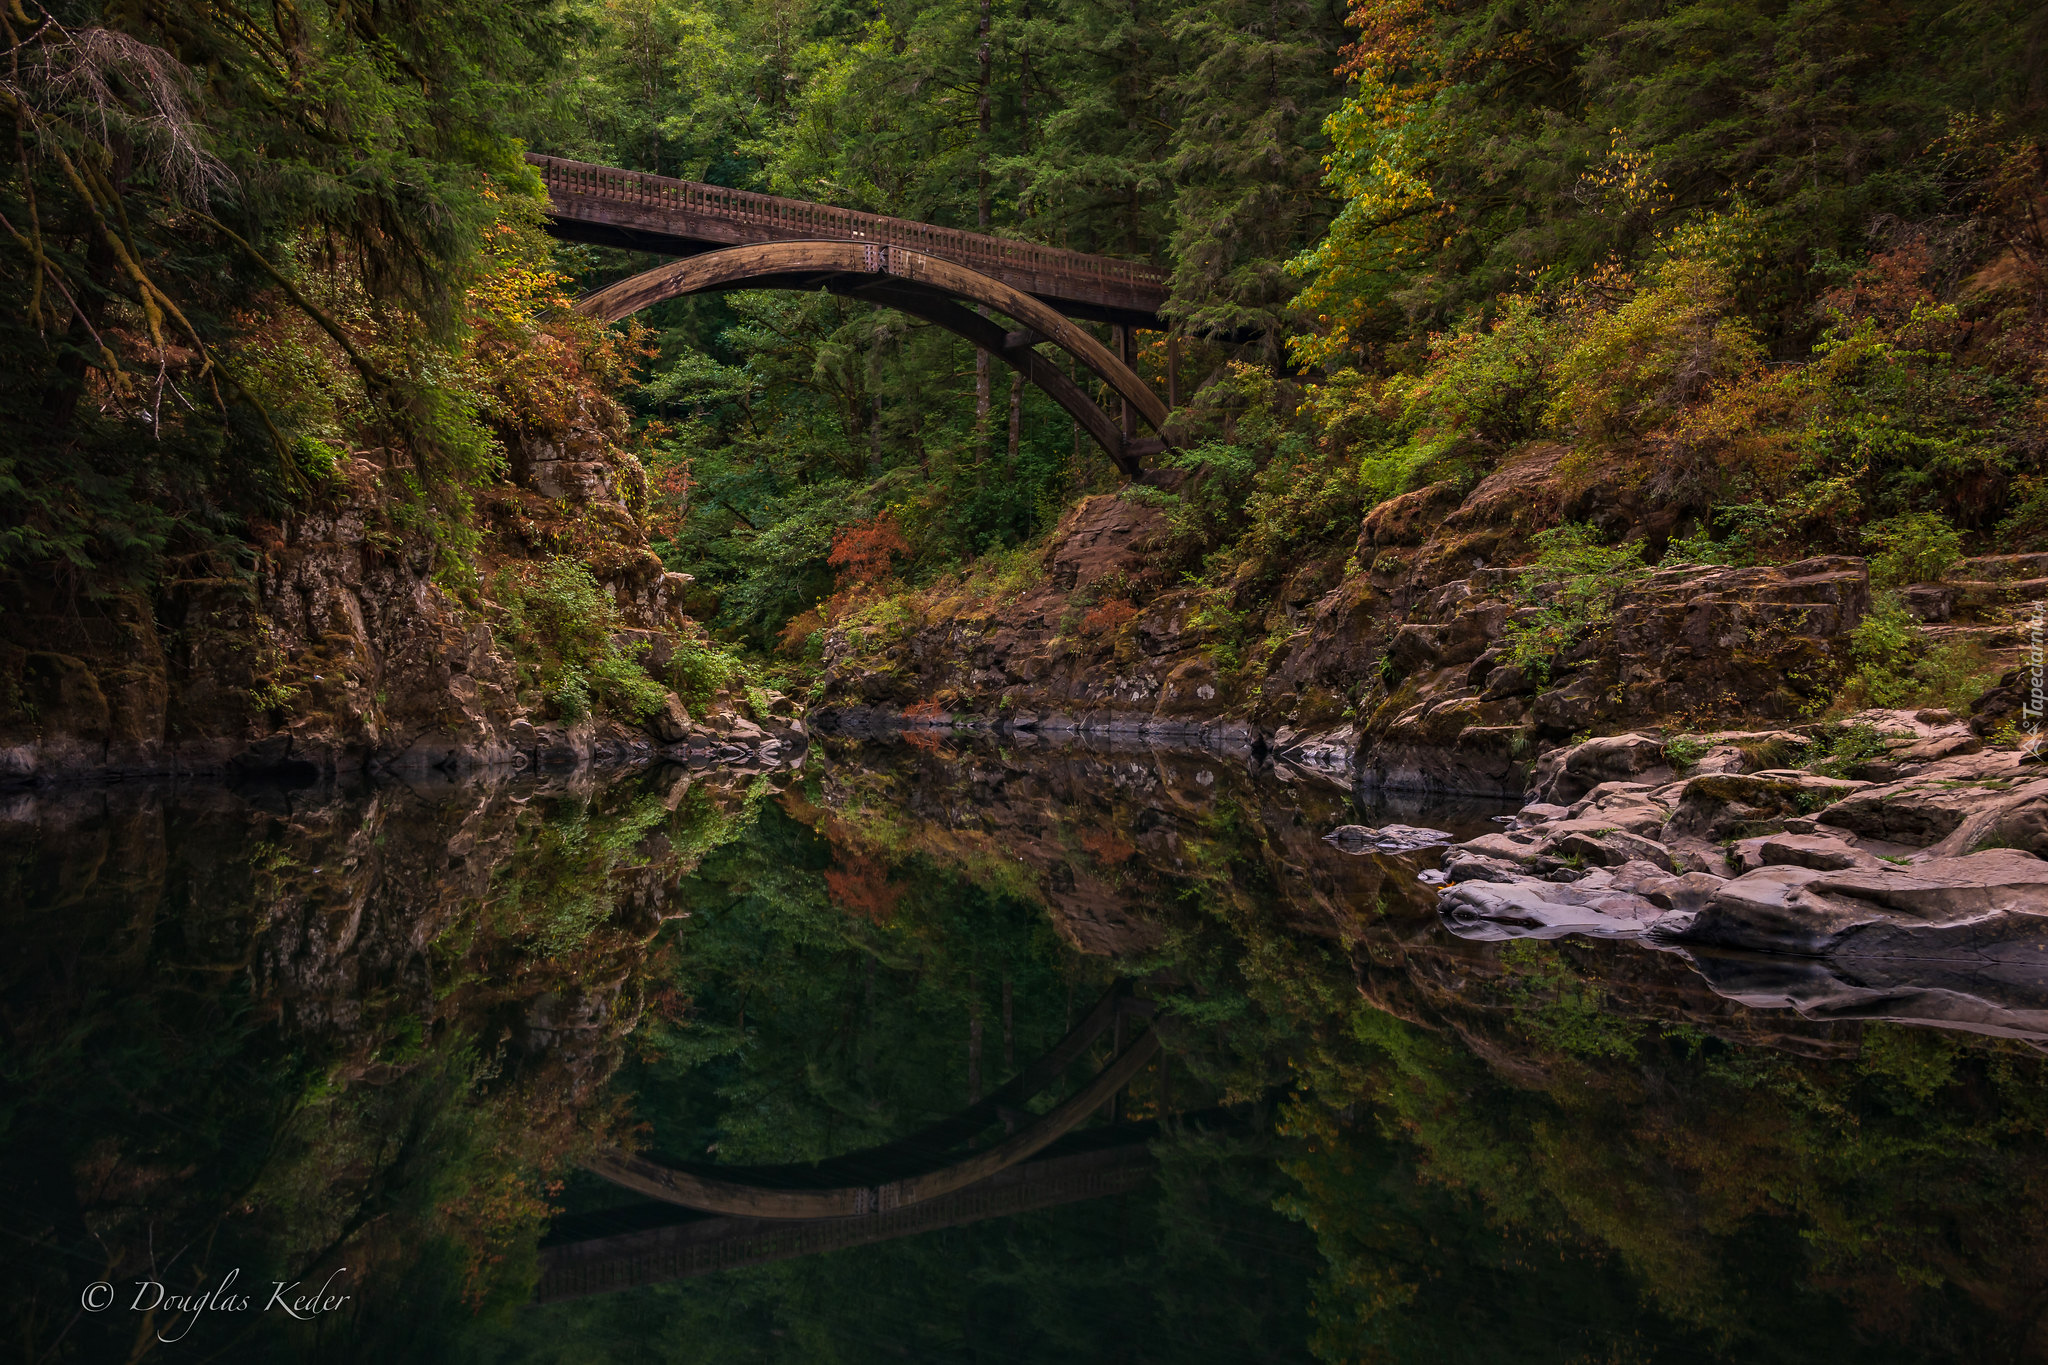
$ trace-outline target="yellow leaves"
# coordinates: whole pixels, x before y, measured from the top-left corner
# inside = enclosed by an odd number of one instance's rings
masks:
[[[1289,272],[1309,279],[1295,303],[1319,317],[1319,334],[1289,339],[1290,350],[1302,364],[1326,365],[1353,348],[1353,336],[1415,258],[1438,246],[1451,227],[1456,206],[1438,203],[1432,175],[1439,145],[1456,134],[1457,124],[1442,101],[1448,85],[1438,73],[1417,71],[1428,20],[1423,0],[1359,0],[1349,21],[1364,34],[1341,69],[1357,78],[1357,89],[1324,123],[1333,148],[1325,158],[1325,182],[1345,203],[1322,242],[1288,262]]]

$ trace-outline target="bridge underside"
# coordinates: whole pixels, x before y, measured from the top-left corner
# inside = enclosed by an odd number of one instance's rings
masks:
[[[1067,410],[1128,477],[1138,477],[1141,457],[1163,450],[1167,407],[1132,368],[1051,304],[972,269],[919,251],[851,242],[799,241],[766,243],[698,253],[635,276],[587,298],[578,307],[587,314],[613,322],[651,305],[692,293],[765,288],[812,291],[820,289],[894,308],[949,330],[1004,361]],[[1046,344],[1057,347],[1120,396],[1131,419],[1121,423],[1101,407],[1060,365],[1037,348]],[[1007,330],[960,300],[1003,314],[1019,324],[1018,330]],[[1141,440],[1131,428],[1140,419],[1161,435]]]
[[[546,230],[559,240],[653,254],[679,259],[703,255],[734,246],[730,240],[711,240],[658,226],[592,221],[588,216],[579,218],[551,217]],[[1066,317],[1146,330],[1164,330],[1167,325],[1154,308],[1138,304],[1126,306],[1094,300],[1037,294]]]

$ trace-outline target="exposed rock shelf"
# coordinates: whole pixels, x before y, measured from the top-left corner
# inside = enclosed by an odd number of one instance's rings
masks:
[[[1712,980],[1745,1001],[1787,1004],[1833,1017],[1901,1017],[2048,1037],[2048,769],[2016,752],[1980,752],[1960,722],[1931,723],[1903,713],[1873,713],[1862,723],[1895,727],[1896,749],[1867,765],[1891,780],[1844,779],[1788,768],[1672,775],[1650,737],[1629,734],[1572,746],[1547,757],[1534,799],[1501,831],[1462,842],[1444,853],[1440,913],[1453,934],[1479,940],[1582,936],[1628,939],[1689,953]],[[1807,960],[1805,965],[1738,964],[1731,954]],[[1635,780],[1605,775],[1633,767]]]
[[[1116,494],[1085,498],[1064,517],[1028,586],[1003,592],[944,586],[896,600],[884,617],[857,616],[827,632],[821,726],[848,732],[940,724],[966,729],[1157,738],[1235,752],[1250,750],[1375,789],[1519,796],[1537,779],[1539,759],[1578,736],[1637,730],[1671,733],[1723,726],[1730,743],[1761,743],[1800,724],[1849,668],[1848,641],[1873,602],[1866,560],[1845,554],[1746,569],[1675,562],[1650,570],[1540,676],[1513,663],[1506,630],[1521,611],[1521,569],[1510,567],[1533,531],[1567,513],[1599,521],[1618,535],[1668,536],[1668,515],[1637,504],[1625,490],[1595,490],[1561,502],[1555,451],[1534,450],[1512,460],[1460,502],[1449,488],[1427,488],[1380,505],[1367,516],[1349,565],[1317,561],[1239,603],[1267,634],[1255,662],[1219,633],[1212,601],[1173,580],[1167,518],[1154,506]],[[1909,586],[1902,599],[1929,631],[1964,632],[1993,663],[2012,664],[2020,642],[2020,617],[2048,584],[2048,554],[1964,560],[1947,582]],[[2020,704],[2012,686],[1986,694],[1976,727],[1943,733],[1952,752],[1977,742]]]

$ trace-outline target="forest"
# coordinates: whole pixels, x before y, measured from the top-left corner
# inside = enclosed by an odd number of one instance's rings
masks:
[[[835,621],[971,566],[1007,573],[1080,495],[1122,486],[1119,472],[1045,396],[937,327],[826,293],[747,291],[679,299],[609,330],[577,317],[570,301],[655,259],[549,240],[531,150],[1152,262],[1172,272],[1166,317],[1190,379],[1165,464],[1190,478],[1132,492],[1168,512],[1179,573],[1239,612],[1305,551],[1345,544],[1374,504],[1425,485],[1467,489],[1531,442],[1564,442],[1581,471],[1622,477],[1676,513],[1684,553],[1708,563],[1773,563],[1830,552],[1889,554],[1912,566],[2048,546],[2045,174],[2048,16],[2026,4],[1511,4],[982,0],[972,3],[535,0],[511,4],[18,4],[4,14],[16,150],[0,190],[4,245],[0,571],[17,620],[251,571],[269,527],[334,497],[366,455],[396,535],[423,539],[438,583],[510,632],[544,636],[547,611],[494,610],[477,504],[505,476],[513,435],[556,427],[577,404],[613,404],[648,483],[643,511],[662,565],[695,578],[688,608],[720,649],[803,687]],[[645,706],[631,669],[546,637],[527,644],[549,689]],[[1139,370],[1160,380],[1167,336],[1140,333]]]
[[[421,1312],[360,1321],[310,1358],[578,1359],[588,1340],[812,1360],[846,1313],[909,1318],[934,1358],[971,1358],[973,1321],[1122,1360],[1139,1338],[1244,1359],[1283,1320],[1322,1358],[1471,1357],[1574,1311],[1589,1325],[1556,1358],[1626,1358],[1654,1330],[1703,1358],[1822,1359],[1843,1339],[2017,1360],[2038,1340],[2039,1033],[1986,1040],[1852,1011],[1792,1022],[1790,996],[1709,991],[1668,943],[1566,942],[1536,920],[1450,926],[1443,896],[1551,892],[1643,865],[1701,905],[1754,872],[1920,877],[1929,862],[2048,854],[2048,792],[2018,664],[2048,585],[2048,6],[2005,0],[331,0],[0,0],[12,142],[0,190],[0,904],[22,907],[5,991],[16,1265],[51,1247],[153,1271],[158,1231],[280,1273],[367,1248],[370,1289]],[[1257,1131],[1176,1129],[1154,1205],[1116,1204],[748,1273],[728,1293],[598,1297],[521,1319],[554,1216],[608,1211],[581,1156],[637,1142],[717,1161],[805,1160],[914,1130],[1067,1029],[1078,999],[1126,975],[1154,990],[1185,1105],[1258,1111]],[[1172,413],[1140,471],[1117,463],[1052,396],[938,324],[819,288],[699,292],[605,324],[577,304],[669,258],[566,238],[531,156],[581,161],[1143,263],[1169,282],[1132,364]],[[72,1329],[77,1264],[43,1256],[10,1322],[32,1354]],[[1327,844],[1351,820],[1452,820],[1445,796],[1481,802],[1457,849]],[[1468,885],[1418,870],[1517,830],[1523,801],[1561,826]],[[1871,846],[1767,856],[1761,841],[1859,812]],[[1158,751],[1058,749],[1089,722]],[[80,1329],[69,1359],[137,1329],[112,1314]],[[894,1322],[839,1358],[901,1357]],[[275,1323],[213,1358],[265,1358]],[[1648,795],[1562,824],[1615,786]],[[1164,1066],[1134,1094],[1169,1118]]]

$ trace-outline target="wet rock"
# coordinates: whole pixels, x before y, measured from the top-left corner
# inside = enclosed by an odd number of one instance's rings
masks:
[[[1485,941],[1521,938],[1549,939],[1571,935],[1605,938],[1638,937],[1669,916],[1668,911],[1635,894],[1605,886],[1568,885],[1527,880],[1510,883],[1473,882],[1456,885],[1445,892],[1438,907],[1447,927],[1460,937]]]
[[[1901,867],[1886,865],[1830,871],[1788,864],[1766,866],[1727,882],[1679,938],[1686,942],[1766,951],[1814,954],[1845,953],[1968,954],[2019,935],[2048,944],[2048,861],[2015,850],[1999,849]]]
[[[1325,841],[1348,853],[1403,853],[1450,843],[1454,836],[1444,831],[1399,824],[1392,824],[1376,828],[1352,824],[1341,826],[1324,836]]]
[[[64,776],[271,771],[300,777],[383,771],[403,775],[646,761],[651,742],[620,722],[589,730],[548,718],[548,704],[522,692],[518,666],[493,631],[491,604],[451,594],[435,580],[432,544],[395,524],[379,451],[343,463],[338,490],[279,524],[252,524],[256,569],[252,580],[198,566],[163,586],[157,601],[121,599],[85,618],[51,595],[7,602],[0,612],[0,697],[15,693],[34,703],[42,721],[28,734],[0,709],[0,780]],[[665,572],[634,510],[645,491],[645,475],[616,439],[626,430],[623,411],[587,393],[566,411],[559,430],[507,437],[513,481],[478,490],[479,564],[491,584],[515,578],[557,552],[562,523],[575,521],[579,558],[618,610],[613,646],[653,668],[662,668],[691,624],[680,606],[687,577]],[[654,737],[674,743],[687,714],[655,718]]]
[[[2008,752],[1985,752],[1933,762],[1912,777],[1865,788],[1815,813],[1818,820],[1864,837],[1918,847],[1935,846],[1941,856],[1953,856],[1995,843],[2048,855],[2048,774],[2023,764],[2019,755]]]
[[[1925,957],[1892,958],[1863,955],[1817,958],[1718,953],[1686,956],[1715,992],[1733,1001],[1757,1009],[1788,1008],[1814,1021],[1883,1021],[1951,1028],[2041,1042],[2048,1041],[2048,974],[2044,974],[2037,945],[2022,943],[2001,956],[1957,961]]]
[[[665,695],[661,707],[647,718],[646,725],[655,737],[664,743],[674,743],[685,739],[691,731],[692,723],[687,710],[674,692]]]

